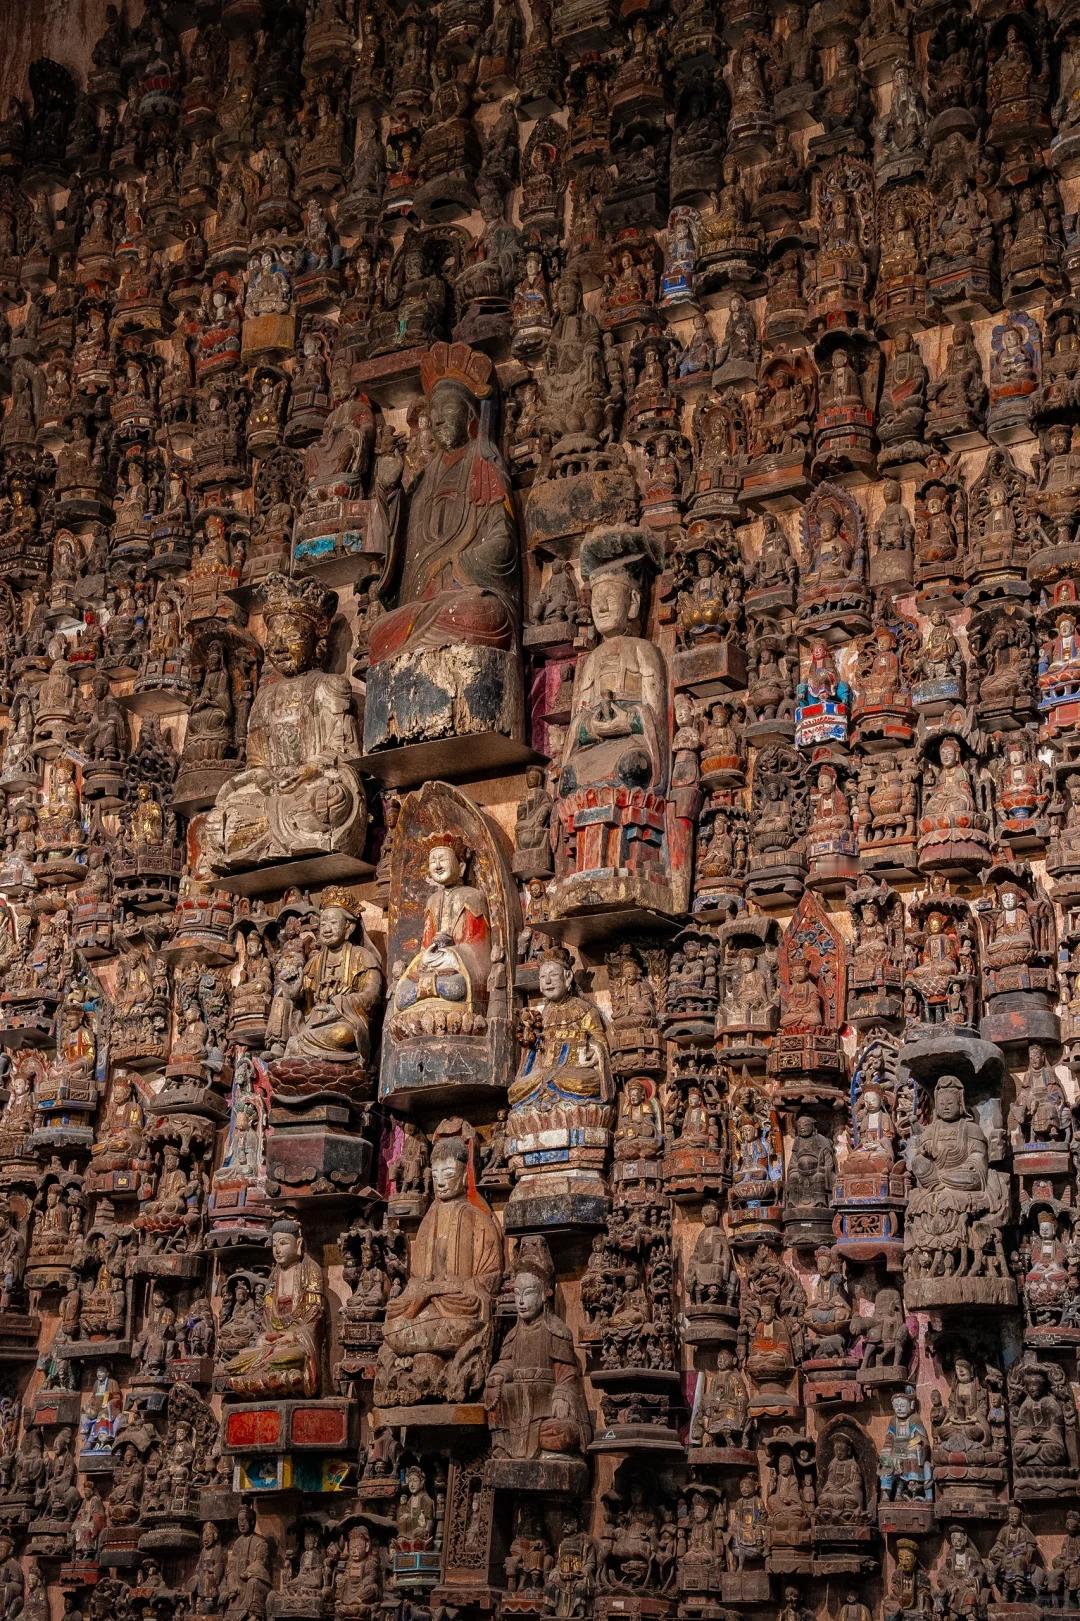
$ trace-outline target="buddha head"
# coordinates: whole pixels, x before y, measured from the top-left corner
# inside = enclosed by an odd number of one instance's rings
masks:
[[[299,1224],[290,1220],[282,1220],[274,1223],[271,1232],[271,1245],[274,1264],[280,1268],[291,1266],[299,1260],[302,1252],[302,1233]]]
[[[480,434],[481,403],[492,397],[492,364],[489,357],[460,343],[435,343],[426,354],[421,367],[421,380],[427,404],[431,431],[439,449],[448,452],[458,449]]]
[[[440,448],[447,452],[463,446],[468,438],[472,415],[466,395],[447,384],[438,386],[431,396],[429,412],[432,431]]]
[[[448,1202],[461,1197],[464,1191],[468,1165],[468,1146],[461,1135],[447,1135],[437,1138],[431,1152],[430,1166],[433,1190],[439,1202]]]
[[[581,575],[591,589],[590,606],[594,626],[602,638],[640,634],[646,601],[646,581],[659,565],[659,556],[654,538],[644,530],[626,524],[596,531],[581,547]]]
[[[577,314],[581,308],[582,294],[580,282],[576,276],[569,274],[561,277],[556,288],[556,306],[560,318],[568,318]]]
[[[833,1247],[828,1245],[822,1245],[815,1252],[815,1256],[819,1279],[827,1280],[840,1271],[840,1259]]]
[[[966,1108],[963,1085],[959,1077],[947,1073],[938,1080],[934,1093],[934,1114],[936,1119],[952,1124],[965,1116]]]

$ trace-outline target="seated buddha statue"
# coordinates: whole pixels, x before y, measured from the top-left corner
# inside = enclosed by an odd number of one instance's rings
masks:
[[[939,766],[924,789],[922,820],[945,826],[964,823],[977,815],[975,795],[970,772],[963,760],[960,746],[952,737],[946,736],[939,746]]]
[[[206,821],[207,864],[217,874],[241,871],[263,862],[333,854],[358,857],[366,837],[367,811],[363,788],[353,763],[360,752],[349,677],[325,673],[319,666],[337,597],[313,580],[300,583],[273,573],[259,589],[267,634],[265,655],[280,678],[261,682],[247,720],[246,767],[221,788]]]
[[[359,942],[353,939],[360,916],[350,893],[339,886],[330,886],[322,892],[316,948],[306,960],[301,977],[295,988],[302,1022],[286,1042],[284,1060],[309,1059],[334,1065],[365,1065],[370,1054],[372,1020],[382,1001],[383,977],[379,961],[362,930]]]
[[[35,1201],[32,1233],[28,1263],[31,1269],[66,1260],[70,1257],[78,1234],[78,1205],[66,1196],[63,1186],[57,1181],[49,1182],[43,1195],[39,1193]]]
[[[858,685],[860,706],[864,709],[895,704],[903,686],[895,632],[888,625],[880,625],[875,629],[870,645],[865,648],[861,658]]]
[[[180,1163],[180,1150],[176,1144],[166,1144],[162,1152],[162,1162],[152,1194],[143,1199],[134,1223],[153,1252],[161,1253],[182,1248],[181,1234],[196,1228],[200,1218],[202,1185],[198,1172],[185,1169]]]
[[[985,1462],[995,1449],[990,1417],[990,1398],[985,1384],[979,1377],[974,1364],[967,1355],[957,1355],[954,1362],[952,1383],[948,1390],[947,1403],[942,1400],[940,1390],[932,1393],[931,1419],[933,1427],[935,1457],[959,1457],[974,1463]]]
[[[492,965],[491,928],[487,898],[481,890],[465,882],[467,850],[459,834],[441,832],[431,836],[428,845],[428,874],[434,886],[425,906],[424,925],[419,948],[408,962],[394,966],[397,977],[392,999],[391,1034],[399,1038],[419,1034],[483,1032],[485,1025],[489,977]]]
[[[81,809],[74,762],[65,756],[58,756],[52,763],[46,793],[38,816],[37,833],[37,849],[48,857],[50,852],[69,852],[83,844],[84,838],[81,822]]]
[[[1073,1243],[1060,1234],[1060,1219],[1050,1206],[1044,1205],[1036,1210],[1037,1231],[1024,1250],[1023,1296],[1029,1319],[1034,1323],[1051,1323],[1058,1322],[1075,1297],[1075,1274],[1077,1255]]]
[[[494,1335],[494,1303],[503,1276],[502,1235],[486,1203],[466,1188],[470,1149],[460,1134],[460,1122],[452,1119],[437,1129],[430,1162],[434,1199],[422,1221],[412,1245],[408,1278],[401,1292],[388,1302],[381,1348],[375,1374],[375,1403],[411,1405],[421,1401],[463,1402],[482,1388],[490,1364]]]
[[[865,1481],[850,1438],[839,1433],[834,1440],[834,1450],[818,1493],[818,1510],[821,1521],[830,1524],[859,1524],[868,1521]]]
[[[60,1097],[74,1087],[78,1095],[93,1076],[97,1052],[97,1045],[89,1014],[74,990],[61,1010],[58,1022],[56,1052],[46,1074],[35,1084],[35,1095],[39,1102]]]
[[[20,1157],[25,1150],[26,1141],[32,1129],[34,1110],[33,1087],[30,1073],[25,1067],[14,1067],[10,1073],[8,1094],[0,1113],[0,1152],[6,1161]]]
[[[839,786],[835,768],[827,763],[820,767],[816,784],[810,792],[812,839],[817,843],[840,838],[851,831],[851,816],[848,798],[843,788]]]
[[[785,1385],[794,1374],[802,1353],[801,1336],[796,1325],[779,1314],[776,1296],[766,1293],[761,1298],[757,1311],[757,1321],[750,1336],[745,1364],[747,1372],[759,1388],[772,1389]]]
[[[538,987],[544,1003],[533,1042],[526,1048],[522,1063],[508,1094],[511,1111],[507,1124],[510,1136],[520,1135],[521,1112],[539,1110],[545,1117],[545,1124],[554,1124],[567,1105],[586,1104],[609,1121],[613,1092],[607,1041],[601,1016],[589,1001],[575,993],[572,963],[564,948],[552,946],[543,954],[538,971]]]
[[[145,1157],[146,1145],[143,1106],[136,1087],[134,1076],[121,1069],[114,1077],[109,1102],[91,1148],[91,1170],[102,1173],[133,1168]]]
[[[295,1221],[284,1220],[274,1223],[271,1234],[273,1265],[263,1304],[263,1317],[253,1343],[232,1355],[223,1367],[227,1390],[235,1394],[255,1397],[288,1395],[310,1397],[318,1395],[320,1386],[320,1345],[326,1311],[325,1289],[321,1267],[303,1253],[301,1230]]]
[[[909,1304],[922,1304],[917,1285],[953,1276],[964,1279],[958,1301],[979,1300],[978,1290],[984,1280],[994,1287],[1006,1277],[1001,1233],[1008,1214],[1008,1175],[990,1166],[990,1147],[987,1136],[967,1105],[962,1079],[948,1074],[940,1076],[934,1089],[932,1120],[909,1140],[907,1158],[914,1185],[908,1199],[905,1227],[905,1297]]]
[[[1080,681],[1080,637],[1077,633],[1077,623],[1075,613],[1063,613],[1058,620],[1056,634],[1044,647],[1040,664],[1040,685],[1058,685]]]
[[[801,1030],[815,1028],[823,1024],[823,1012],[820,994],[810,974],[809,964],[805,960],[797,959],[791,964],[789,985],[782,994],[780,1020],[780,1029]]]
[[[564,948],[550,944],[539,961],[538,982],[543,1004],[538,1019],[534,1019],[531,1038],[523,1043],[523,1058],[508,1095],[510,1105],[506,1123],[509,1163],[516,1180],[510,1203],[512,1210],[525,1200],[552,1197],[590,1198],[601,1209],[605,1198],[601,1172],[609,1149],[614,1096],[608,1040],[601,1016],[589,1001],[575,992],[572,961]]]
[[[636,1160],[657,1155],[662,1147],[662,1129],[659,1106],[650,1084],[643,1077],[631,1077],[620,1092],[616,1122],[614,1151],[616,1160]]]
[[[584,308],[580,281],[570,273],[560,278],[555,295],[556,315],[544,350],[540,389],[542,403],[541,428],[554,441],[565,435],[583,435],[594,440],[600,431],[607,388],[600,329],[595,317]]]
[[[846,1177],[887,1169],[894,1163],[896,1128],[888,1101],[879,1085],[869,1082],[862,1087],[854,1107],[853,1116],[854,1128],[852,1146],[844,1160],[844,1173]]]
[[[755,1111],[746,1109],[733,1127],[731,1201],[733,1205],[747,1207],[770,1205],[779,1201],[782,1172],[782,1156],[769,1120],[759,1117]]]

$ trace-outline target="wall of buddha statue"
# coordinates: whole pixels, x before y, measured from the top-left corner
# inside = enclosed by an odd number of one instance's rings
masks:
[[[1080,16],[1001,0],[671,0],[187,0],[111,5],[11,6],[0,89],[0,581],[0,1621],[186,1621],[732,1621],[1040,1621],[1080,1610],[1080,1249],[1075,1238],[1080,1113],[1080,482],[1074,439],[1080,423]]]

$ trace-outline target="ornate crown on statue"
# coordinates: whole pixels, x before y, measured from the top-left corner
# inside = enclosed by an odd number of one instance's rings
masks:
[[[490,357],[462,342],[447,343],[441,341],[433,344],[421,361],[421,382],[425,396],[429,396],[436,385],[443,382],[457,383],[478,401],[486,399],[492,392],[493,364]]]
[[[291,578],[279,573],[270,574],[257,592],[264,618],[268,624],[278,618],[288,617],[309,623],[315,636],[320,638],[326,635],[337,604],[337,594],[313,579],[303,581]]]

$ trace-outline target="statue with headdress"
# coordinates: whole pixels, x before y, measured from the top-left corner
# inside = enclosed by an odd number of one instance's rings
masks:
[[[402,1033],[442,1034],[471,1033],[483,1030],[491,959],[490,924],[487,899],[481,890],[465,881],[469,853],[461,833],[450,829],[431,834],[426,841],[429,877],[433,886],[427,899],[419,948],[400,971],[393,995],[393,1024]]]
[[[518,1242],[512,1269],[516,1319],[487,1378],[483,1396],[492,1435],[491,1483],[503,1486],[562,1488],[585,1483],[580,1454],[591,1437],[591,1426],[572,1332],[553,1309],[554,1267],[545,1239],[531,1234]]]
[[[401,566],[397,606],[379,617],[370,632],[365,714],[365,749],[371,753],[398,745],[491,734],[518,741],[524,719],[519,647],[520,602],[519,551],[509,479],[495,442],[496,378],[491,358],[462,343],[438,342],[423,356],[421,376],[435,449],[410,493],[403,547],[392,545],[378,591],[385,594]]]
[[[313,1397],[319,1395],[321,1342],[326,1312],[325,1287],[321,1267],[304,1253],[301,1227],[295,1220],[279,1220],[270,1229],[273,1264],[264,1298],[262,1322],[252,1344],[237,1351],[224,1365],[226,1388],[234,1395],[261,1397]]]
[[[297,1068],[297,1061],[344,1068],[366,1068],[371,1048],[371,1022],[382,1002],[383,976],[379,960],[361,925],[357,905],[348,889],[332,884],[322,891],[318,922],[317,946],[305,962],[301,977],[290,989],[302,1020],[286,1043],[282,1064],[291,1071]],[[360,939],[354,938],[359,924]]]
[[[444,782],[429,781],[402,799],[391,852],[387,941],[390,993],[381,1052],[380,1096],[389,1100],[404,1092],[455,1106],[461,1088],[497,1091],[502,1099],[514,1066],[514,1007],[509,967],[519,926],[514,882],[495,826],[471,801]]]
[[[430,1161],[433,1199],[412,1243],[408,1278],[402,1291],[387,1303],[383,1341],[375,1371],[375,1403],[412,1406],[422,1402],[462,1403],[475,1397],[482,1387],[490,1365],[494,1339],[494,1308],[503,1273],[502,1237],[491,1210],[476,1190],[472,1141],[462,1120],[451,1118],[436,1128]]]
[[[247,725],[246,768],[224,784],[206,821],[206,851],[210,868],[219,874],[236,875],[260,866],[304,860],[306,878],[339,877],[367,870],[360,860],[367,829],[367,802],[354,762],[361,753],[350,678],[320,668],[337,600],[335,594],[313,580],[300,582],[276,573],[267,578],[257,593],[266,628],[265,655],[279,679],[262,682],[252,705]],[[318,870],[323,857],[329,870]]]
[[[647,530],[627,524],[593,530],[581,546],[581,573],[590,590],[590,609],[599,644],[578,659],[558,783],[559,825],[552,915],[558,917],[585,905],[644,906],[663,911],[675,911],[677,898],[685,905],[689,884],[689,828],[675,838],[676,811],[668,799],[671,778],[667,668],[655,640],[645,636],[649,582],[661,564],[656,538]]]
[[[626,526],[593,532],[581,547],[581,572],[590,589],[590,612],[600,642],[577,663],[571,717],[563,755],[560,783],[561,794],[591,787],[608,786],[666,792],[669,771],[667,728],[667,682],[663,659],[654,642],[641,634],[647,605],[647,582],[660,566],[656,539],[645,529]]]
[[[507,1153],[516,1183],[503,1219],[507,1233],[548,1223],[561,1227],[578,1223],[593,1226],[603,1221],[607,1205],[603,1174],[610,1149],[614,1093],[610,1052],[603,1021],[597,1009],[575,990],[573,962],[566,948],[553,942],[543,952],[537,972],[543,1004],[508,1094]]]

